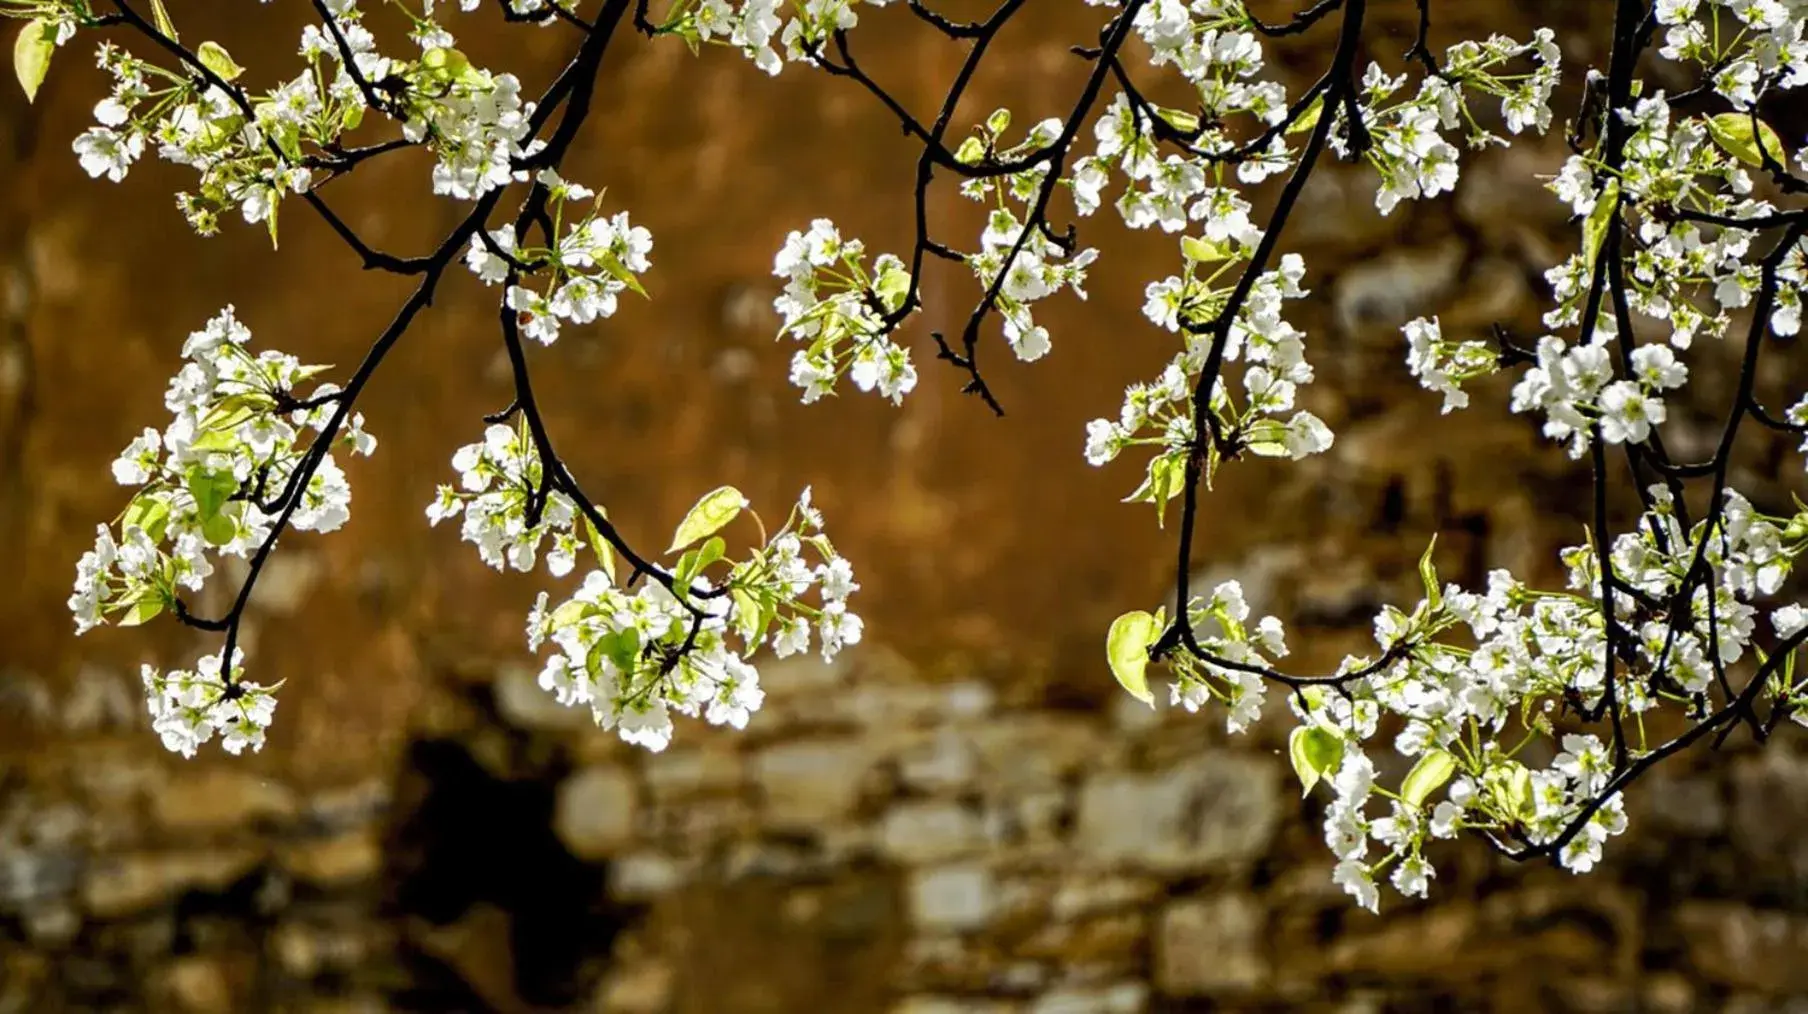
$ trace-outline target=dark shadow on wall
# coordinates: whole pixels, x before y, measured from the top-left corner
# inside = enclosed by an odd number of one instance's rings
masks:
[[[398,959],[404,981],[389,996],[396,1009],[415,1011],[492,1011],[502,1014],[556,1010],[587,1001],[607,963],[616,935],[639,919],[640,911],[611,903],[606,894],[608,867],[576,859],[557,838],[552,827],[554,790],[570,765],[516,735],[506,733],[484,745],[501,745],[502,775],[481,763],[467,744],[447,739],[422,740],[410,746],[398,788],[397,819],[387,845],[385,904],[402,929]]]

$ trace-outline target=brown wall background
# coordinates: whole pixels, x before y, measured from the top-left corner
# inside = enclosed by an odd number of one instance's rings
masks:
[[[771,81],[736,56],[625,37],[607,61],[595,115],[566,175],[599,187],[655,234],[652,298],[531,354],[547,418],[570,465],[638,544],[652,546],[701,491],[730,481],[775,514],[809,483],[860,578],[869,640],[843,667],[769,666],[770,709],[740,738],[683,726],[671,753],[644,757],[580,727],[537,698],[518,630],[540,580],[498,575],[420,513],[450,458],[509,397],[492,296],[461,272],[395,353],[362,403],[380,450],[351,464],[353,523],[334,536],[291,538],[260,585],[247,647],[257,680],[287,680],[270,746],[255,758],[168,758],[145,729],[136,663],[184,664],[212,643],[166,625],[73,638],[64,603],[75,559],[124,500],[105,467],[131,434],[162,417],[161,394],[184,335],[231,301],[263,346],[350,368],[407,293],[405,281],[369,273],[298,205],[284,215],[281,252],[241,225],[210,241],[188,235],[168,199],[182,174],[146,161],[120,187],[86,180],[66,147],[102,87],[79,50],[65,52],[36,108],[0,94],[0,515],[0,948],[0,1010],[1025,1011],[1808,1009],[1804,764],[1791,749],[1688,757],[1635,797],[1635,828],[1594,877],[1507,868],[1468,844],[1448,854],[1431,905],[1352,914],[1330,887],[1314,802],[1298,802],[1278,756],[1282,725],[1228,742],[1212,721],[1128,708],[1104,671],[1099,643],[1112,615],[1160,601],[1172,568],[1172,537],[1120,498],[1136,484],[1134,457],[1094,471],[1080,457],[1084,421],[1116,412],[1122,386],[1156,372],[1172,340],[1140,318],[1142,284],[1171,271],[1174,237],[1126,234],[1107,211],[1081,230],[1102,252],[1085,301],[1048,303],[1054,354],[1028,367],[988,336],[987,375],[1010,414],[994,420],[932,356],[928,329],[958,329],[977,294],[970,278],[936,264],[911,333],[923,382],[900,410],[861,396],[806,408],[782,380],[790,347],[773,342],[771,258],[786,232],[824,214],[877,251],[907,248],[913,150],[875,102],[852,85],[793,69]],[[1474,582],[1495,566],[1548,575],[1552,547],[1576,538],[1577,473],[1486,385],[1468,413],[1445,418],[1402,369],[1398,324],[1436,312],[1449,333],[1536,323],[1542,271],[1567,249],[1562,207],[1532,179],[1561,162],[1560,140],[1469,159],[1457,198],[1376,215],[1368,170],[1333,164],[1308,189],[1283,246],[1306,254],[1313,296],[1297,311],[1320,376],[1309,402],[1339,433],[1335,452],[1303,464],[1238,463],[1204,502],[1196,568],[1243,579],[1257,608],[1286,617],[1300,667],[1326,666],[1365,640],[1374,605],[1411,585],[1415,558],[1435,531],[1444,574]],[[1022,122],[1065,113],[1085,70],[1065,49],[1096,34],[1098,11],[1052,0],[1032,4],[987,65],[969,120],[1007,103]],[[400,156],[332,185],[327,196],[375,246],[426,250],[462,210],[425,194],[426,165]],[[962,53],[896,12],[877,12],[854,38],[863,63],[916,109],[932,109]],[[1434,42],[1549,23],[1571,29],[1566,65],[1603,62],[1605,3],[1446,4]],[[256,76],[292,58],[293,12],[171,2],[184,34],[221,39]],[[461,39],[474,58],[543,82],[573,45],[566,32],[484,28]],[[1389,60],[1411,40],[1411,3],[1372,3],[1370,47]],[[1800,488],[1800,462],[1776,454],[1747,463],[1740,488]],[[1317,72],[1330,42],[1321,34],[1273,55],[1297,87]],[[948,189],[933,208],[939,231],[963,244],[972,208]],[[1688,457],[1717,405],[1681,411],[1669,441]],[[1706,351],[1695,392],[1733,368]]]

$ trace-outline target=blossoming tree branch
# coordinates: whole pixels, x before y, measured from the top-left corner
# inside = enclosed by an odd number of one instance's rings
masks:
[[[1694,744],[1808,719],[1808,680],[1795,674],[1808,612],[1778,597],[1808,537],[1808,505],[1757,505],[1728,484],[1735,453],[1770,431],[1808,438],[1808,394],[1759,391],[1762,357],[1798,332],[1808,247],[1808,149],[1791,150],[1758,113],[1762,99],[1808,82],[1807,0],[1613,0],[1608,65],[1577,76],[1582,99],[1563,127],[1571,155],[1545,185],[1574,214],[1574,249],[1551,271],[1543,335],[1445,335],[1434,318],[1401,329],[1406,368],[1451,411],[1470,408],[1469,381],[1501,372],[1516,378],[1509,403],[1593,474],[1592,520],[1559,556],[1565,587],[1538,588],[1501,569],[1477,589],[1440,582],[1427,545],[1419,602],[1386,606],[1374,620],[1375,650],[1319,675],[1286,671],[1283,624],[1252,616],[1237,583],[1192,587],[1199,502],[1221,468],[1248,456],[1300,459],[1330,451],[1335,434],[1296,401],[1316,375],[1287,304],[1307,296],[1308,264],[1284,246],[1287,224],[1312,173],[1332,159],[1371,166],[1381,212],[1458,187],[1467,151],[1551,131],[1562,49],[1550,30],[1428,47],[1440,0],[1417,0],[1418,38],[1397,58],[1366,61],[1368,0],[1321,0],[1283,20],[1262,21],[1239,0],[1097,0],[1099,33],[1076,47],[1072,103],[1023,128],[1005,108],[976,123],[958,120],[975,71],[1028,0],[1000,0],[984,20],[960,21],[919,0],[457,0],[385,0],[380,18],[351,0],[311,0],[295,63],[258,79],[216,42],[184,39],[161,0],[0,0],[0,12],[24,19],[13,60],[29,96],[73,41],[90,38],[114,85],[72,147],[87,173],[119,183],[148,150],[197,174],[177,208],[205,236],[237,218],[276,231],[284,207],[320,216],[369,269],[417,278],[418,286],[344,382],[253,340],[230,306],[188,337],[165,399],[171,420],[132,439],[112,471],[134,493],[79,563],[71,607],[78,631],[164,616],[221,637],[190,669],[143,671],[154,727],[168,747],[189,756],[216,736],[229,752],[261,746],[278,689],[248,679],[238,631],[261,572],[286,532],[331,532],[347,521],[351,491],[333,455],[375,452],[356,402],[448,274],[461,265],[497,291],[497,332],[513,372],[514,400],[478,421],[425,510],[431,524],[452,519],[491,567],[546,572],[525,624],[546,691],[650,750],[670,742],[674,714],[742,727],[763,702],[755,660],[817,650],[828,659],[863,635],[847,599],[858,587],[808,495],[768,521],[730,486],[703,495],[661,551],[631,545],[558,455],[534,398],[531,349],[608,318],[651,270],[652,235],[560,167],[589,119],[600,65],[612,46],[675,44],[736,50],[771,75],[796,65],[867,93],[918,144],[911,248],[877,255],[821,218],[785,238],[774,259],[792,382],[811,403],[848,386],[901,403],[919,377],[898,330],[918,309],[927,257],[970,268],[976,295],[959,333],[931,335],[934,353],[987,408],[1002,413],[981,366],[1001,346],[1023,362],[1052,354],[1037,304],[1082,286],[1098,250],[1081,245],[1079,224],[1109,203],[1123,226],[1177,236],[1175,273],[1146,283],[1144,314],[1174,339],[1172,362],[1075,438],[1092,466],[1131,453],[1147,467],[1130,500],[1153,504],[1159,524],[1178,499],[1173,599],[1153,612],[1128,611],[1105,632],[1108,664],[1126,691],[1151,704],[1150,665],[1166,670],[1172,702],[1245,731],[1278,696],[1294,718],[1288,751],[1306,792],[1328,787],[1325,833],[1338,883],[1363,907],[1377,908],[1381,886],[1424,897],[1435,875],[1429,842],[1469,834],[1519,859],[1545,857],[1584,873],[1625,825],[1623,792],[1658,762]],[[433,250],[413,255],[373,249],[320,196],[322,183],[410,147],[432,154],[431,190],[467,210]],[[858,62],[857,27],[882,18],[938,35],[967,54],[937,110],[912,110]],[[1692,349],[1724,341],[1740,349],[1738,380],[1711,457],[1678,461],[1663,442],[1667,399],[1690,383]],[[512,74],[471,63],[453,32],[498,30],[502,23],[569,33],[574,56],[537,99]],[[1294,92],[1266,70],[1267,49],[1318,32],[1334,51],[1312,84]],[[926,208],[939,182],[986,208],[978,237],[936,235]],[[189,607],[225,555],[249,561],[228,611],[207,617]],[[1628,481],[1643,510],[1630,527],[1614,528],[1609,493]],[[1640,73],[1660,60],[1695,84],[1668,95]],[[1269,176],[1285,178],[1265,218],[1246,194]],[[1382,783],[1373,757],[1391,749],[1404,776]],[[1179,88],[1184,108],[1149,98]]]

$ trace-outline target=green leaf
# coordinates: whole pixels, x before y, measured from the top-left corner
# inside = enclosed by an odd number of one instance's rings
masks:
[[[40,86],[46,77],[51,60],[55,53],[54,28],[42,20],[32,20],[25,24],[15,40],[14,53],[15,72],[29,103],[34,100]]]
[[[903,302],[909,291],[911,277],[908,271],[902,268],[895,267],[882,273],[875,283],[874,290],[884,305],[891,310],[896,310]]]
[[[1302,725],[1294,729],[1289,738],[1289,752],[1292,765],[1302,784],[1302,799],[1323,776],[1335,770],[1343,755],[1344,743],[1336,733],[1317,725],[1307,726]]]
[[[1508,782],[1508,798],[1515,814],[1528,817],[1533,811],[1533,789],[1530,769],[1514,761],[1514,767]]]
[[[583,602],[573,598],[563,603],[552,612],[549,618],[550,625],[555,628],[560,628],[581,620],[591,607],[589,603]]]
[[[681,594],[690,588],[695,574],[699,551],[692,549],[682,555],[673,570],[673,585]]]
[[[275,403],[268,395],[257,392],[236,394],[221,400],[202,418],[197,428],[199,432],[223,431],[229,433],[261,412],[272,410]]]
[[[1419,573],[1425,590],[1426,598],[1432,612],[1438,611],[1442,605],[1442,592],[1436,572],[1433,558],[1436,542],[1435,532],[1426,550],[1420,559],[1418,566]]]
[[[965,165],[973,165],[978,163],[985,157],[985,143],[977,136],[969,136],[954,153],[955,160]]]
[[[155,543],[160,543],[167,525],[170,509],[166,500],[148,495],[140,495],[131,502],[122,517],[122,528],[138,527]]]
[[[196,468],[187,475],[187,488],[196,501],[198,511],[203,523],[217,515],[226,502],[239,489],[239,481],[228,472],[211,472]]]
[[[1136,490],[1121,502],[1148,502],[1156,505],[1158,514],[1158,527],[1164,524],[1166,503],[1182,492],[1185,483],[1184,466],[1172,456],[1162,455],[1151,459],[1145,479]]]
[[[1189,134],[1198,130],[1200,123],[1198,116],[1192,113],[1178,109],[1156,106],[1155,111],[1177,131]]]
[[[594,650],[612,662],[625,673],[631,671],[635,666],[640,648],[640,635],[638,629],[629,627],[606,634],[599,638]]]
[[[1324,102],[1322,90],[1313,100],[1285,130],[1285,133],[1290,135],[1308,131],[1315,127],[1322,113]]]
[[[583,525],[587,540],[600,566],[612,585],[617,584],[614,551],[586,514],[583,518]]]
[[[719,561],[725,556],[726,544],[721,537],[712,537],[700,548],[695,573],[700,574],[713,564]]]
[[[986,127],[994,134],[999,134],[1009,127],[1013,116],[1008,108],[999,108],[986,119]]]
[[[741,587],[731,587],[729,594],[735,613],[735,630],[750,648],[758,644],[760,625],[761,603],[753,594]]]
[[[151,4],[155,28],[172,41],[179,41],[179,36],[168,13],[163,0],[151,0]]]
[[[1233,252],[1233,248],[1229,242],[1213,241],[1197,237],[1182,237],[1181,244],[1183,254],[1188,260],[1197,263],[1209,263],[1228,259]]]
[[[164,610],[165,604],[161,596],[151,592],[133,602],[123,613],[116,622],[117,626],[128,627],[141,625],[160,614]]]
[[[601,258],[600,264],[616,279],[629,289],[644,298],[648,297],[647,292],[633,272],[629,270],[613,256],[606,256]]]
[[[699,548],[685,553],[681,558],[676,569],[674,585],[681,589],[689,589],[694,580],[710,565],[722,559],[725,554],[726,544],[720,537],[712,537]]]
[[[1429,795],[1445,784],[1455,772],[1457,767],[1456,758],[1445,750],[1433,749],[1424,754],[1402,782],[1401,797],[1406,806],[1420,807]]]
[[[421,65],[435,75],[450,79],[459,76],[469,65],[469,59],[459,50],[445,47],[435,47],[425,51],[421,58]]]
[[[201,432],[189,445],[191,451],[202,452],[228,451],[237,445],[238,440],[234,432],[228,429],[215,429]]]
[[[722,486],[704,495],[690,510],[677,527],[671,545],[666,552],[671,553],[690,546],[697,541],[713,534],[731,522],[749,502],[739,490],[731,486]]]
[[[212,546],[223,546],[231,542],[237,535],[238,526],[234,520],[226,514],[218,513],[206,519],[202,526],[202,534],[205,541]]]
[[[1160,625],[1154,616],[1144,611],[1133,611],[1116,618],[1109,629],[1107,639],[1107,654],[1109,664],[1115,677],[1122,687],[1138,700],[1154,708],[1154,698],[1147,685],[1145,670],[1149,661],[1148,649],[1160,636]]]
[[[202,65],[224,80],[230,82],[242,75],[244,69],[234,61],[227,50],[216,42],[208,41],[202,43],[196,52],[197,58]]]
[[[1583,255],[1591,273],[1593,265],[1603,245],[1610,225],[1616,218],[1619,206],[1620,184],[1617,179],[1609,180],[1597,198],[1594,206],[1584,223],[1584,238]]]
[[[1250,424],[1244,428],[1244,446],[1254,455],[1266,457],[1286,457],[1290,454],[1286,441],[1287,430],[1286,425],[1276,420],[1264,419]]]
[[[1710,117],[1707,124],[1711,138],[1724,151],[1746,164],[1760,167],[1764,164],[1763,153],[1768,153],[1776,163],[1783,164],[1787,154],[1776,131],[1761,120],[1757,121],[1757,134],[1753,129],[1754,116],[1744,112],[1727,112]]]

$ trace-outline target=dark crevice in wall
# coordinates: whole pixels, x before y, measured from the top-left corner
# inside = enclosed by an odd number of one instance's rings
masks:
[[[399,1010],[520,1012],[558,1010],[588,1001],[609,958],[616,935],[639,919],[640,910],[610,902],[606,892],[608,866],[579,860],[568,851],[552,829],[555,789],[570,767],[562,758],[542,756],[534,744],[495,725],[482,731],[482,747],[452,739],[425,739],[410,746],[398,799],[397,822],[391,830],[383,894],[386,912],[400,924],[402,985],[391,992],[390,1000]],[[498,752],[484,749],[501,745],[502,774],[493,771]],[[478,751],[493,760],[490,767],[479,761]]]

